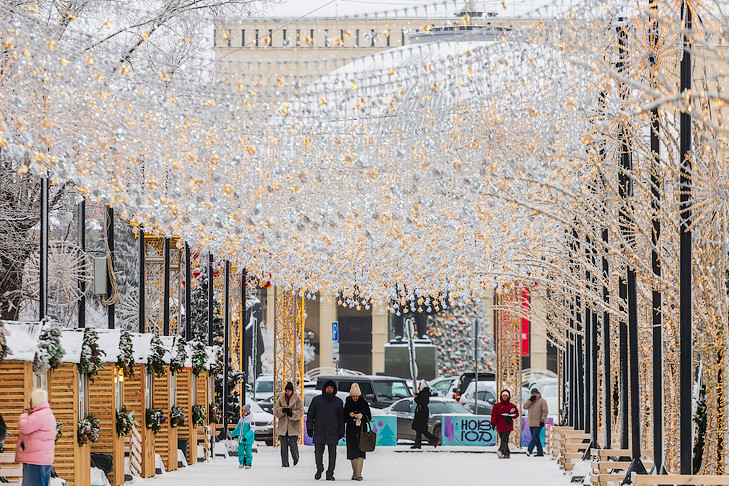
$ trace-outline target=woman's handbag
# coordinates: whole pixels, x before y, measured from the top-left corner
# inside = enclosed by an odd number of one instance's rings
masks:
[[[363,452],[371,452],[375,450],[377,435],[372,429],[369,421],[367,421],[362,423],[362,428],[359,435],[358,448]]]

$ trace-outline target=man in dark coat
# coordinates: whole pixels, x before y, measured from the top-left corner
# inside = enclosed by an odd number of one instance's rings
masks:
[[[321,395],[314,397],[309,407],[306,421],[308,434],[312,437],[315,447],[315,455],[317,470],[315,479],[320,479],[324,471],[323,458],[325,447],[328,448],[328,468],[326,474],[326,480],[334,480],[334,473],[336,462],[336,449],[338,441],[345,436],[345,426],[342,400],[336,396],[337,388],[335,383],[330,380],[324,383]]]
[[[424,434],[434,447],[437,447],[439,439],[428,430],[430,413],[428,407],[431,394],[428,386],[422,386],[420,390],[415,396],[416,407],[413,421],[411,427],[416,432],[415,439],[415,443],[410,449],[421,449],[422,445],[422,437]]]
[[[344,409],[344,413],[346,428],[346,436],[347,458],[351,461],[353,470],[352,480],[360,481],[363,479],[361,475],[366,454],[359,447],[359,440],[362,427],[365,423],[370,421],[372,417],[370,408],[365,398],[361,396],[361,392],[359,384],[355,383],[351,385],[350,396],[346,398]]]
[[[508,444],[510,434],[514,430],[513,421],[519,418],[519,409],[510,401],[511,395],[509,390],[505,389],[501,393],[500,398],[500,402],[493,406],[491,417],[491,424],[496,430],[498,434],[500,442],[500,446],[497,452],[498,458],[510,458],[510,452]]]

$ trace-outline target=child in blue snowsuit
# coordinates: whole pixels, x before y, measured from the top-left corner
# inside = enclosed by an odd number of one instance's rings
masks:
[[[238,451],[239,467],[249,469],[252,464],[252,448],[255,435],[254,436],[255,425],[253,418],[250,412],[250,405],[245,404],[241,410],[241,417],[237,425],[231,435],[233,438],[238,437]]]

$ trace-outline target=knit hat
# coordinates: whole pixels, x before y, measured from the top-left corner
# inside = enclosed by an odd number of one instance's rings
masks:
[[[533,394],[534,393],[540,393],[538,389],[535,387],[531,389],[531,393]]]
[[[357,383],[353,383],[351,386],[350,391],[350,396],[361,396],[361,391],[359,386]]]
[[[30,398],[31,407],[34,409],[40,405],[48,403],[48,396],[46,391],[41,389],[36,389],[31,393]]]
[[[285,391],[287,390],[294,391],[294,387],[292,383],[289,380],[285,386]]]
[[[248,413],[252,412],[251,411],[251,408],[249,404],[244,404],[246,405],[243,405],[242,409]]]

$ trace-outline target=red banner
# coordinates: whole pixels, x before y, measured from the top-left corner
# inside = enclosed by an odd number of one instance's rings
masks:
[[[530,345],[530,322],[527,316],[529,315],[530,307],[530,292],[528,288],[524,287],[523,286],[521,295],[522,311],[521,328],[522,356],[529,356],[530,352],[529,343]]]

